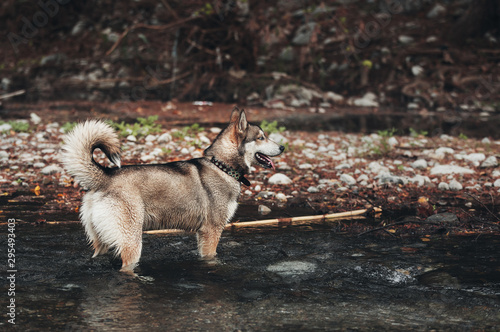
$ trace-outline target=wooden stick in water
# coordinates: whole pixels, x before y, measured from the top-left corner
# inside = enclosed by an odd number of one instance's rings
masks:
[[[357,210],[338,213],[319,215],[315,215],[286,218],[280,218],[263,220],[244,222],[233,222],[226,225],[225,230],[244,227],[253,227],[273,225],[291,225],[305,222],[322,221],[326,221],[336,219],[353,217],[362,215],[370,211],[370,209],[363,209],[361,210]],[[176,234],[183,233],[186,231],[175,229],[164,229],[160,230],[154,230],[144,231],[145,234]],[[382,212],[382,209],[376,207],[371,210],[376,213]]]

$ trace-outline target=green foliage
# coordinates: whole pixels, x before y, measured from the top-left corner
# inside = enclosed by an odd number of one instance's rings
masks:
[[[116,130],[117,130],[120,136],[125,137],[131,135],[138,137],[146,136],[150,134],[155,134],[161,132],[161,125],[155,122],[158,120],[158,116],[150,116],[146,118],[140,117],[137,118],[135,123],[131,124],[127,124],[123,121],[118,123],[111,121],[107,122]]]
[[[390,152],[391,151],[391,147],[388,142],[389,138],[394,136],[394,134],[398,131],[394,128],[390,129],[384,130],[379,130],[377,133],[381,138],[379,142],[373,146],[372,150],[373,154],[383,156],[387,156]]]
[[[192,137],[196,136],[199,133],[206,130],[197,123],[192,124],[194,125],[183,127],[181,130],[173,132],[172,135],[174,138],[183,139],[187,136]]]
[[[424,130],[418,131],[412,128],[409,128],[411,138],[412,137],[416,137],[414,138],[421,136],[427,136],[429,132]]]
[[[463,140],[467,140],[468,138],[465,134],[461,133],[460,133],[458,137],[458,138]]]
[[[276,120],[271,122],[269,122],[265,120],[263,120],[260,125],[261,129],[267,134],[276,133],[281,133],[285,131],[287,129],[283,126],[278,127],[278,123]]]
[[[390,129],[384,130],[381,130],[377,131],[377,134],[383,138],[389,138],[394,136],[394,134],[398,131],[394,128]]]
[[[214,9],[211,3],[207,2],[202,8],[198,10],[193,13],[193,16],[209,16],[215,13]]]
[[[0,121],[0,125],[7,123],[8,124],[11,126],[11,130],[15,132],[29,132],[30,126],[28,122],[24,121],[15,120],[11,120],[6,122],[4,121]]]
[[[61,126],[61,129],[65,132],[63,133],[67,133],[71,131],[78,123],[76,122],[69,122],[65,123],[65,124]]]

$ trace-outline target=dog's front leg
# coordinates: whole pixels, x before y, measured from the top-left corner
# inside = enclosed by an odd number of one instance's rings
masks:
[[[223,230],[223,227],[219,227],[212,225],[204,225],[197,231],[197,235],[198,251],[202,259],[213,259],[216,255],[217,246],[219,242],[221,234]]]

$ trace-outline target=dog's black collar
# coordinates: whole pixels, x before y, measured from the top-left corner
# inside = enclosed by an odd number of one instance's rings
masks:
[[[246,179],[242,173],[233,168],[218,160],[213,156],[211,160],[211,162],[224,172],[240,182],[247,186],[250,186],[250,182]]]

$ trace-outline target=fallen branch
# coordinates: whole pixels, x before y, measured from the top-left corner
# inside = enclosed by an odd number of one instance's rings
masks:
[[[236,222],[230,223],[225,226],[225,230],[245,227],[254,227],[274,225],[280,226],[297,224],[307,222],[325,222],[330,220],[347,218],[364,215],[369,212],[379,213],[383,211],[379,208],[373,208],[371,209],[365,209],[338,213],[319,215],[304,216],[300,217],[282,218],[243,222]],[[156,230],[144,231],[145,234],[173,234],[184,233],[185,231],[174,229],[164,229],[160,230]]]
[[[14,92],[5,94],[0,96],[0,100],[5,99],[7,99],[16,96],[21,95],[26,93],[26,90],[22,89],[24,90],[19,90]]]

